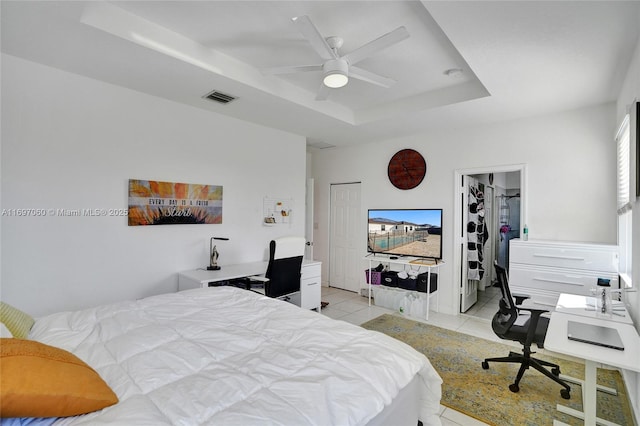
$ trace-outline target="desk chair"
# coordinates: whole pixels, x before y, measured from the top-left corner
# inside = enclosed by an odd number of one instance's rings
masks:
[[[520,306],[524,300],[529,299],[529,295],[513,294],[516,299],[515,304],[509,289],[507,271],[496,263],[494,265],[497,273],[498,281],[502,296],[499,302],[499,309],[492,319],[492,328],[496,335],[502,339],[516,341],[523,345],[522,354],[511,351],[507,357],[493,358],[487,358],[482,363],[482,369],[489,369],[489,362],[519,363],[520,367],[515,382],[508,387],[514,393],[519,391],[519,383],[527,369],[532,367],[562,386],[561,395],[564,399],[570,399],[570,387],[559,377],[560,369],[558,365],[532,357],[531,344],[535,342],[538,348],[543,348],[543,344],[549,323],[549,318],[540,316],[548,310],[537,307]],[[525,310],[529,315],[520,312]],[[551,367],[550,371],[544,367]]]
[[[284,237],[271,241],[269,245],[269,259],[266,272],[264,278],[260,277],[251,277],[252,281],[260,281],[264,283],[265,296],[276,298],[300,291],[302,261],[303,261],[306,240],[302,237]]]

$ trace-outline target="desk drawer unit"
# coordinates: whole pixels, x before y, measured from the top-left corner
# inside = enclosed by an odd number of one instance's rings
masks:
[[[591,295],[591,290],[596,287],[598,278],[610,279],[611,288],[619,288],[618,273],[618,247],[613,245],[548,241],[529,241],[511,240],[510,245],[509,282],[513,292],[529,293],[536,303],[555,305],[560,293],[567,293],[585,295]]]
[[[320,312],[321,298],[321,262],[315,262],[307,261],[302,265],[301,288],[302,297],[301,304],[302,309],[316,309]]]

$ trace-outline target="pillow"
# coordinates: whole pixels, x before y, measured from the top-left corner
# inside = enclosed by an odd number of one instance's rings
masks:
[[[17,309],[10,305],[0,301],[0,320],[9,330],[12,333],[13,337],[23,339],[27,337],[29,332],[35,321],[31,316]]]
[[[3,338],[0,342],[0,417],[60,417],[84,414],[110,406],[118,402],[117,396],[94,370],[76,356],[62,349],[25,339]]]
[[[12,334],[4,324],[5,323],[0,322],[0,338],[10,338],[14,336]]]

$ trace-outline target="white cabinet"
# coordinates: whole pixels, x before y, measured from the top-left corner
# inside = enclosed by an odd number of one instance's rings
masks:
[[[315,261],[304,261],[302,268],[301,285],[301,307],[304,309],[316,309],[320,313],[321,305],[321,262]]]
[[[509,282],[511,291],[529,294],[536,303],[555,306],[560,293],[567,293],[585,295],[591,295],[591,290],[596,287],[598,278],[609,279],[612,288],[619,288],[618,273],[618,247],[614,245],[540,240],[523,241],[518,239],[510,240],[509,267]]]

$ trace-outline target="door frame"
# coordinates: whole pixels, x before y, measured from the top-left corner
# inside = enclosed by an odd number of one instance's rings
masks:
[[[522,228],[527,222],[527,175],[527,168],[525,163],[509,165],[480,167],[476,168],[458,169],[454,170],[454,186],[455,190],[454,199],[453,249],[453,280],[452,293],[456,314],[460,315],[460,307],[461,291],[460,286],[462,274],[462,254],[460,248],[464,241],[462,241],[463,228],[462,219],[462,200],[464,193],[464,183],[463,176],[493,173],[497,173],[520,172],[520,224]]]
[[[315,190],[314,188],[315,182],[313,178],[307,178],[306,183],[305,206],[305,237],[306,239],[305,254],[304,258],[310,260],[314,259],[313,247],[314,235],[314,194]]]

